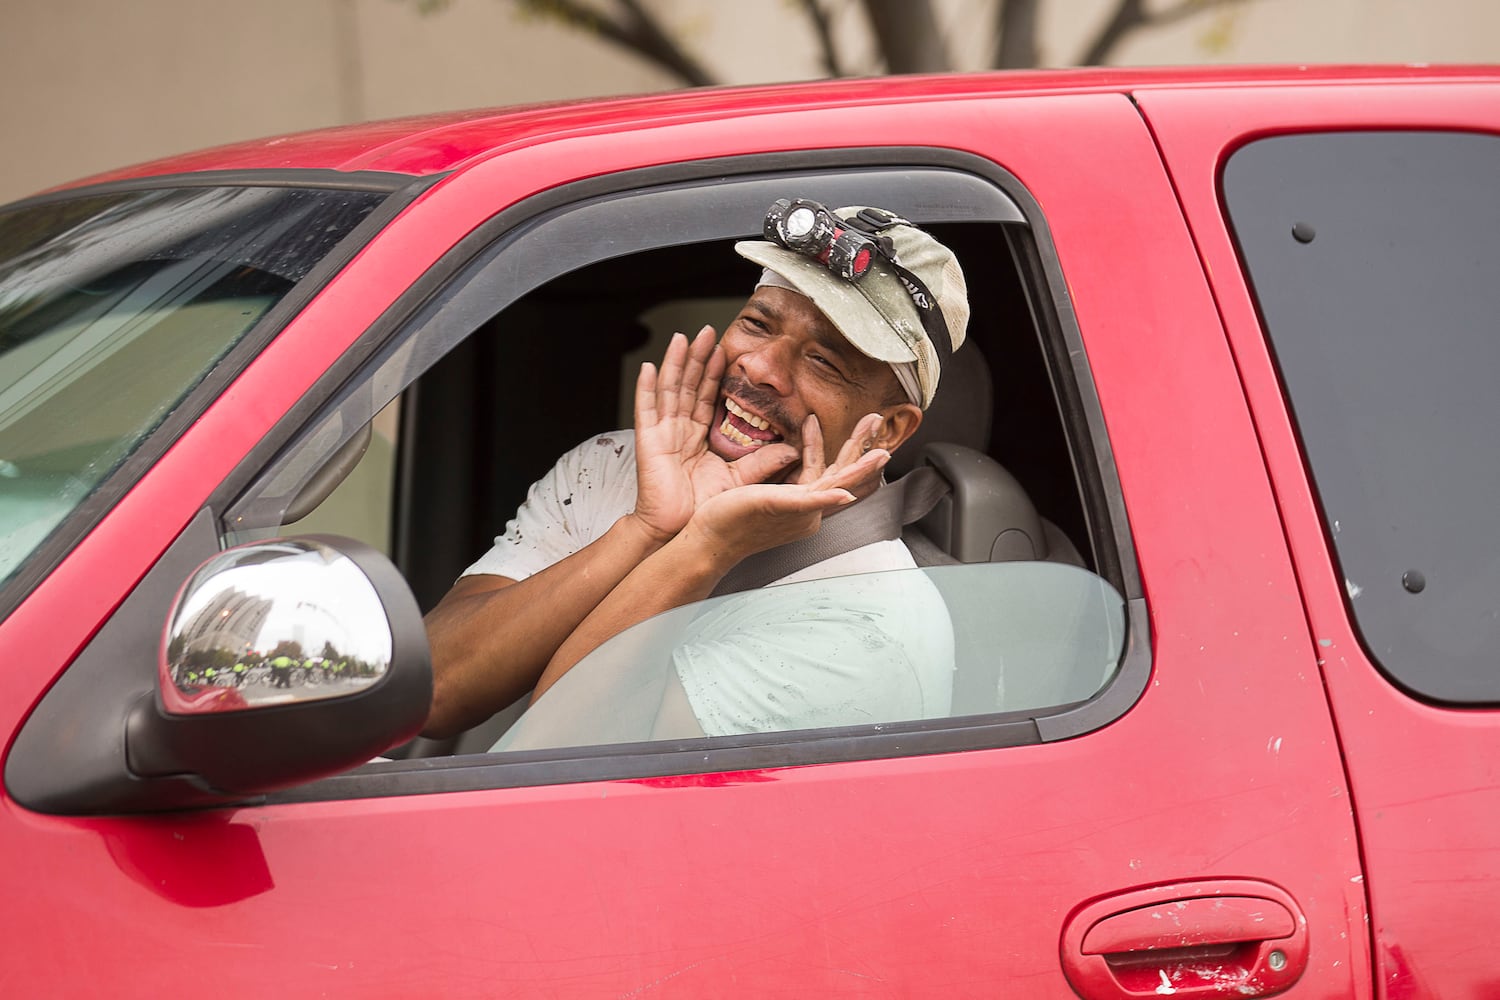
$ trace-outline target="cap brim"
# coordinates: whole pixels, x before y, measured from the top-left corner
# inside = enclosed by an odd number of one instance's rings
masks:
[[[735,250],[740,256],[776,272],[810,299],[847,340],[865,355],[884,362],[903,363],[917,362],[919,356],[915,343],[926,338],[914,305],[907,303],[911,316],[889,314],[902,312],[899,307],[883,309],[863,292],[867,282],[878,281],[884,276],[897,282],[895,274],[877,263],[860,282],[847,281],[834,274],[818,261],[765,241],[744,241],[735,244]],[[903,327],[910,332],[906,338],[897,330]]]

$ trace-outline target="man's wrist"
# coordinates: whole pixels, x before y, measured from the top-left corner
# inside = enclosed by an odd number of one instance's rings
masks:
[[[615,524],[615,528],[625,534],[641,551],[643,556],[653,553],[672,540],[676,533],[665,533],[653,527],[632,510],[620,518]]]
[[[717,580],[726,574],[750,553],[737,551],[727,540],[704,528],[694,518],[674,540],[674,547],[679,548],[691,565],[698,567],[700,572]]]

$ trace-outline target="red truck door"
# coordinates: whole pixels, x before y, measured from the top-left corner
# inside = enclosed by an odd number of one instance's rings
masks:
[[[975,314],[997,359],[1023,343],[1045,360],[1037,377],[1072,450],[1059,458],[1084,517],[1078,543],[1090,572],[1119,594],[1126,631],[1110,681],[1078,698],[909,723],[567,751],[434,757],[377,764],[253,804],[155,816],[45,815],[7,798],[0,820],[5,867],[2,929],[16,959],[0,972],[7,993],[78,992],[56,986],[76,975],[142,994],[719,996],[726,995],[1158,996],[1365,996],[1371,992],[1363,874],[1340,750],[1312,637],[1344,639],[1309,620],[1237,365],[1171,180],[1136,105],[1118,92],[1006,96],[905,93],[903,98],[767,108],[736,118],[733,102],[627,128],[601,124],[474,163],[440,182],[281,335],[96,532],[3,625],[7,746],[59,666],[36,662],[58,628],[88,634],[102,612],[66,589],[127,537],[160,553],[201,506],[233,509],[199,470],[225,468],[222,433],[242,408],[301,399],[276,426],[285,447],[260,446],[266,463],[309,440],[325,399],[383,405],[437,356],[467,313],[434,311],[476,289],[507,303],[531,291],[533,269],[602,266],[611,238],[648,240],[680,223],[662,205],[733,203],[744,183],[865,192],[950,225],[978,212],[971,287],[1017,281],[1025,296],[1006,322]],[[390,348],[333,380],[298,366],[343,329],[332,306],[344,281],[366,290],[360,309],[385,311]],[[1009,656],[1017,607],[986,599],[983,580],[955,620],[979,658]],[[1004,196],[1004,211],[961,198],[924,203],[928,172],[954,174]],[[1031,442],[1041,425],[1018,417],[996,432],[1007,447]],[[513,311],[474,336],[524,337],[524,315]],[[755,220],[729,222],[702,251],[724,252]],[[479,233],[422,258],[435,232]],[[438,261],[450,284],[405,289]],[[599,204],[618,214],[612,228],[597,224]],[[109,663],[139,654],[116,643]]]

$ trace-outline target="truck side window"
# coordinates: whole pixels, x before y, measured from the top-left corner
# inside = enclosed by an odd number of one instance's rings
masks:
[[[1494,653],[1500,634],[1494,599],[1500,587],[1493,509],[1500,487],[1500,420],[1493,374],[1500,369],[1499,315],[1500,203],[1494,193],[1500,136],[1439,132],[1353,132],[1283,136],[1253,141],[1228,160],[1222,184],[1233,228],[1309,460],[1325,524],[1344,579],[1349,609],[1369,653],[1392,681],[1418,696],[1452,704],[1492,704],[1500,700]]]
[[[957,186],[932,202],[962,207],[962,218],[918,221],[956,253],[970,277],[970,336],[944,375],[921,442],[908,442],[886,472],[893,478],[928,460],[950,462],[949,477],[978,466],[1006,484],[973,495],[1006,497],[1003,515],[956,495],[914,527],[931,551],[914,569],[792,583],[712,598],[647,620],[594,650],[516,726],[521,704],[451,741],[419,740],[391,756],[429,757],[499,750],[490,766],[453,772],[458,784],[532,783],[675,768],[658,741],[707,738],[700,766],[719,770],[773,745],[786,761],[885,756],[1060,738],[1104,725],[1133,701],[1148,669],[1137,582],[1118,576],[1123,530],[1087,501],[1078,476],[1096,474],[1084,407],[1060,405],[1056,386],[1087,378],[1081,350],[1066,347],[1027,218],[1004,193],[971,176],[933,170],[932,183]],[[287,449],[230,511],[231,541],[267,531],[341,530],[331,523],[362,506],[341,488],[302,524],[281,523],[321,464],[399,391],[399,416],[373,428],[371,451],[354,472],[388,493],[373,521],[388,517],[388,550],[426,611],[491,545],[537,481],[579,443],[631,425],[633,380],[642,360],[657,360],[669,335],[709,323],[721,332],[753,289],[759,271],[733,252],[734,240],[753,235],[768,203],[790,185],[824,184],[831,203],[882,203],[904,187],[880,188],[878,172],[854,178],[832,172],[815,180],[757,177],[742,194],[733,185],[665,192],[675,212],[663,210],[649,190],[544,216],[544,223],[507,230],[456,267],[447,288],[423,302],[365,375],[349,381],[303,436],[316,448]],[[858,669],[903,679],[877,693],[860,689]],[[963,531],[954,526],[972,506],[984,515]],[[686,215],[678,230],[641,223]],[[598,244],[594,257],[568,258]],[[1118,695],[1092,708],[1106,689]]]

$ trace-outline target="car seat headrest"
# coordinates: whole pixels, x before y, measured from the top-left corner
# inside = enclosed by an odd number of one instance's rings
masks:
[[[941,376],[937,393],[916,432],[894,452],[886,467],[886,478],[894,479],[921,465],[921,455],[927,445],[937,442],[959,444],[983,453],[988,450],[993,406],[991,375],[985,358],[975,345],[971,344],[954,354]]]
[[[965,446],[938,442],[923,448],[923,462],[935,467],[952,489],[916,526],[934,543],[958,561],[967,563],[1021,560],[1043,560],[1049,557],[1048,537],[1042,520],[1019,481],[990,457]]]

